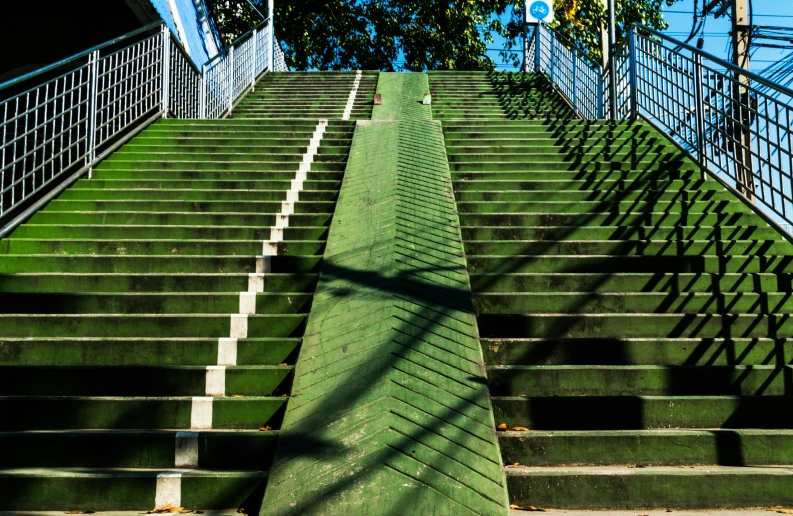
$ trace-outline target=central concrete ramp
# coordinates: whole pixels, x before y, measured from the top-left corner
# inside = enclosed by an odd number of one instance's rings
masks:
[[[508,514],[508,502],[474,312],[459,223],[440,123],[430,120],[430,110],[420,102],[429,89],[425,74],[382,74],[378,90],[385,104],[374,107],[373,120],[358,123],[298,364],[275,461],[264,499],[262,514],[419,514],[423,515]]]

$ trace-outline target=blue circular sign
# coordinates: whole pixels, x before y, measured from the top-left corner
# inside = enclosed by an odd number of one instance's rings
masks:
[[[550,6],[547,2],[542,0],[538,0],[531,4],[529,11],[531,15],[535,18],[540,20],[544,20],[550,14],[551,10]]]

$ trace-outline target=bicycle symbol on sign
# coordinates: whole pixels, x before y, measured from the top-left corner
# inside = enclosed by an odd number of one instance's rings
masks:
[[[550,11],[549,7],[547,3],[543,1],[537,1],[532,4],[530,8],[530,12],[533,17],[537,19],[541,20],[548,16]]]

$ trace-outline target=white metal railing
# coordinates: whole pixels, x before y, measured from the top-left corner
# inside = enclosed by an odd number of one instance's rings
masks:
[[[793,223],[793,91],[641,25],[634,26],[625,42],[614,51],[611,69],[602,72],[599,66],[583,58],[554,31],[545,25],[534,27],[531,44],[525,47],[534,54],[526,56],[526,69],[546,74],[555,88],[567,99],[580,117],[587,119],[607,118],[620,120],[642,118],[669,136],[702,167],[704,179],[709,171],[751,202],[758,203],[770,221],[784,230]],[[608,94],[612,72],[614,76],[614,93]]]
[[[283,54],[276,42],[270,20],[266,20],[200,69],[196,67],[178,41],[163,23],[152,24],[50,66],[0,85],[0,132],[0,219],[8,223],[8,217],[25,208],[27,213],[42,202],[28,208],[45,190],[52,190],[44,200],[51,198],[56,182],[59,190],[92,168],[99,160],[155,118],[164,117],[217,119],[228,116],[236,103],[262,73],[271,70],[287,71]],[[16,225],[15,219],[0,229],[0,238]]]
[[[547,75],[551,82],[570,103],[578,115],[587,119],[603,118],[604,108],[603,75],[602,68],[565,41],[557,32],[544,25],[535,25],[531,40],[526,46],[529,58],[525,59],[525,71],[541,72]]]

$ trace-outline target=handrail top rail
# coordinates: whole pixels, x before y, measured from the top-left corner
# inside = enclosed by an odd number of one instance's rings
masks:
[[[568,38],[558,32],[559,31],[552,27],[547,23],[541,21],[541,25],[546,29],[553,32],[555,37],[566,45],[568,50],[576,52],[577,58],[584,60],[592,67],[596,69],[602,69],[601,64],[596,62],[570,42]]]
[[[55,70],[71,62],[87,56],[94,52],[117,44],[125,40],[165,25],[164,21],[157,21],[149,24],[145,26],[100,44],[54,63],[15,78],[9,80],[0,84],[0,90],[16,85],[22,82],[47,72]]]
[[[668,41],[695,54],[705,58],[718,64],[733,72],[738,73],[750,79],[782,93],[793,98],[793,90],[781,85],[775,83],[755,73],[743,69],[724,60],[688,44],[675,39],[655,30],[638,23],[634,23],[634,26],[655,36]]]

